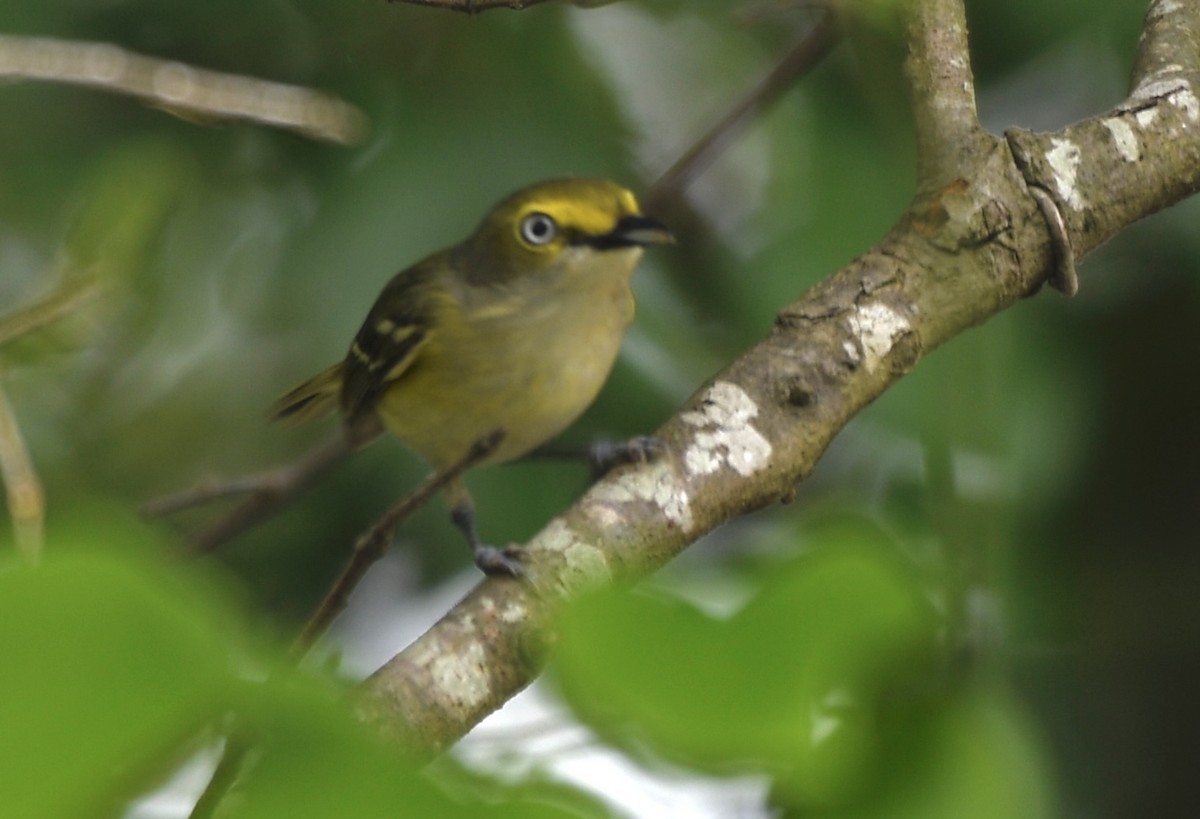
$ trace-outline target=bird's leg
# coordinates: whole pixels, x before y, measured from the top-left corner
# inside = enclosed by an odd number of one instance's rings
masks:
[[[637,436],[624,441],[599,440],[586,448],[567,448],[554,445],[544,445],[527,454],[524,458],[535,459],[551,459],[581,461],[586,461],[595,478],[601,477],[609,471],[618,466],[630,463],[643,463],[656,459],[667,451],[667,445],[656,436]]]
[[[594,475],[599,478],[617,466],[632,463],[643,463],[654,460],[667,452],[667,446],[662,440],[654,436],[638,436],[627,440],[615,442],[609,441],[599,441],[593,444],[589,452],[588,460]]]
[[[522,577],[526,573],[520,564],[521,550],[513,546],[502,548],[485,544],[481,541],[476,530],[474,504],[462,480],[455,480],[448,489],[447,493],[451,508],[451,517],[456,526],[462,531],[472,549],[475,565],[488,576],[503,576]]]

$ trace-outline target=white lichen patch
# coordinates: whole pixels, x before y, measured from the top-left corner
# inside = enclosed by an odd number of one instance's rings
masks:
[[[1181,108],[1190,121],[1197,122],[1200,118],[1200,100],[1192,90],[1191,86],[1189,84],[1175,93],[1169,98],[1172,103]]]
[[[1135,118],[1140,128],[1145,129],[1152,125],[1157,117],[1158,113],[1157,108],[1147,108],[1139,111],[1135,114]]]
[[[712,474],[725,466],[731,467],[742,476],[749,476],[766,466],[772,453],[771,445],[750,422],[759,414],[758,406],[746,392],[736,385],[728,382],[716,382],[709,389],[701,401],[701,410],[684,413],[681,417],[684,422],[698,429],[685,453],[684,460],[689,476]]]
[[[501,609],[492,597],[484,597],[480,604],[483,611],[489,615],[493,615],[503,623],[512,624],[527,620],[529,616],[528,608],[517,602],[508,602]]]
[[[451,699],[469,711],[481,706],[491,698],[491,682],[486,670],[486,651],[479,641],[470,641],[461,645],[456,652],[434,654],[426,663],[432,682],[441,696]]]
[[[1130,125],[1119,117],[1112,117],[1102,120],[1102,124],[1106,127],[1112,137],[1115,146],[1118,152],[1126,162],[1135,162],[1139,160],[1141,155],[1140,148],[1137,137]]]
[[[1158,0],[1152,3],[1147,13],[1147,20],[1154,20],[1158,18],[1178,11],[1183,8],[1182,4],[1174,0]]]
[[[898,338],[910,331],[911,325],[905,317],[888,305],[880,302],[858,304],[855,311],[848,319],[850,331],[858,342],[857,346],[861,351],[861,360],[868,371],[874,371],[886,355],[890,352]]]
[[[1087,204],[1077,187],[1077,170],[1081,160],[1080,147],[1068,139],[1051,138],[1051,150],[1047,152],[1046,158],[1054,176],[1055,184],[1061,200],[1076,210],[1081,209]]]
[[[523,622],[529,619],[530,614],[528,608],[518,603],[510,603],[503,608],[499,614],[499,619],[506,624],[513,624]]]
[[[572,529],[560,519],[556,519],[540,532],[530,545],[530,549],[553,551],[559,553],[563,557],[567,576],[581,580],[585,583],[597,584],[611,580],[612,572],[604,552],[595,546],[580,539]]]
[[[1166,76],[1167,72],[1182,70],[1180,66],[1171,65],[1147,77],[1134,89],[1130,95],[1132,99],[1142,101],[1163,98],[1168,98],[1174,94],[1188,87],[1187,80],[1177,76]]]
[[[1137,101],[1163,99],[1181,109],[1191,122],[1200,121],[1200,101],[1188,80],[1183,77],[1170,75],[1183,71],[1183,67],[1176,65],[1169,65],[1137,85],[1131,94],[1131,99]],[[1153,116],[1143,123],[1141,114],[1145,112],[1139,112],[1137,117],[1139,124],[1144,127],[1153,121]]]
[[[617,481],[603,481],[592,488],[586,495],[584,501],[590,517],[602,525],[617,524],[623,517],[611,507],[635,502],[649,502],[658,507],[667,519],[679,526],[685,531],[690,531],[694,524],[688,493],[677,477],[668,459],[660,459],[626,473]]]

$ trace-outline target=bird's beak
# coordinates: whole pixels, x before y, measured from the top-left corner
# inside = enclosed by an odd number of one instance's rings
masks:
[[[604,238],[613,246],[641,246],[659,244],[675,244],[675,238],[668,228],[658,220],[651,217],[639,215],[622,217],[611,232]]]

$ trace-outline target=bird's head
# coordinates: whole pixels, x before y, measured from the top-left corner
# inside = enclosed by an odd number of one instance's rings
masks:
[[[610,264],[631,270],[643,246],[674,242],[672,234],[660,221],[642,214],[633,193],[610,181],[592,178],[560,178],[537,183],[514,193],[496,205],[460,249],[466,256],[464,268],[473,283],[505,282],[531,275]]]

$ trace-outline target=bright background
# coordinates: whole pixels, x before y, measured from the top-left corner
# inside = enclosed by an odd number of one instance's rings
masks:
[[[1132,227],[1083,262],[1081,295],[1069,301],[1047,291],[946,345],[850,424],[791,506],[767,510],[713,534],[632,597],[572,621],[545,697],[571,703],[595,729],[584,744],[612,743],[650,770],[661,763],[775,783],[778,803],[811,816],[1172,816],[1194,773],[1200,621],[1200,437],[1193,426],[1200,337],[1200,209],[1191,201]],[[296,456],[327,431],[268,426],[265,411],[277,395],[341,356],[379,288],[398,268],[465,235],[495,199],[535,179],[564,174],[604,175],[643,189],[785,51],[810,19],[801,11],[746,18],[785,4],[650,0],[587,10],[549,5],[469,16],[396,4],[287,0],[269,3],[12,0],[0,6],[0,33],[102,41],[199,66],[322,88],[359,105],[371,122],[363,143],[341,148],[257,125],[189,122],[125,97],[38,82],[0,85],[0,316],[75,276],[101,276],[104,295],[63,322],[0,348],[4,382],[48,494],[47,553],[170,552],[176,529],[203,524],[204,515],[146,524],[135,518],[138,503],[212,475],[241,475]],[[913,145],[896,64],[883,31],[860,29],[697,181],[671,217],[680,248],[650,254],[638,274],[639,315],[608,388],[565,440],[578,443],[651,432],[707,377],[768,331],[776,310],[876,241],[904,210],[913,186]],[[211,567],[163,569],[152,557],[139,571],[205,576],[218,598],[188,612],[219,634],[244,628],[287,639],[315,604],[359,531],[424,475],[420,462],[387,440],[348,461],[283,514],[226,547]],[[1123,97],[1144,7],[1140,2],[974,0],[968,4],[982,121],[990,128],[1052,129],[1109,108]],[[351,657],[393,653],[378,635],[418,632],[448,605],[442,584],[460,589],[469,554],[437,504],[404,525],[395,556],[342,628]],[[539,462],[482,470],[471,478],[486,539],[523,541],[587,486],[582,465]],[[8,596],[10,635],[35,653],[51,641],[38,605],[111,634],[102,603],[51,582],[44,596]],[[775,706],[800,721],[772,740],[752,723]],[[640,643],[594,625],[623,619],[648,625]],[[161,673],[108,656],[115,680]],[[396,604],[428,594],[439,602],[424,611]],[[6,556],[10,584],[34,590]],[[241,626],[213,625],[232,606]]]

